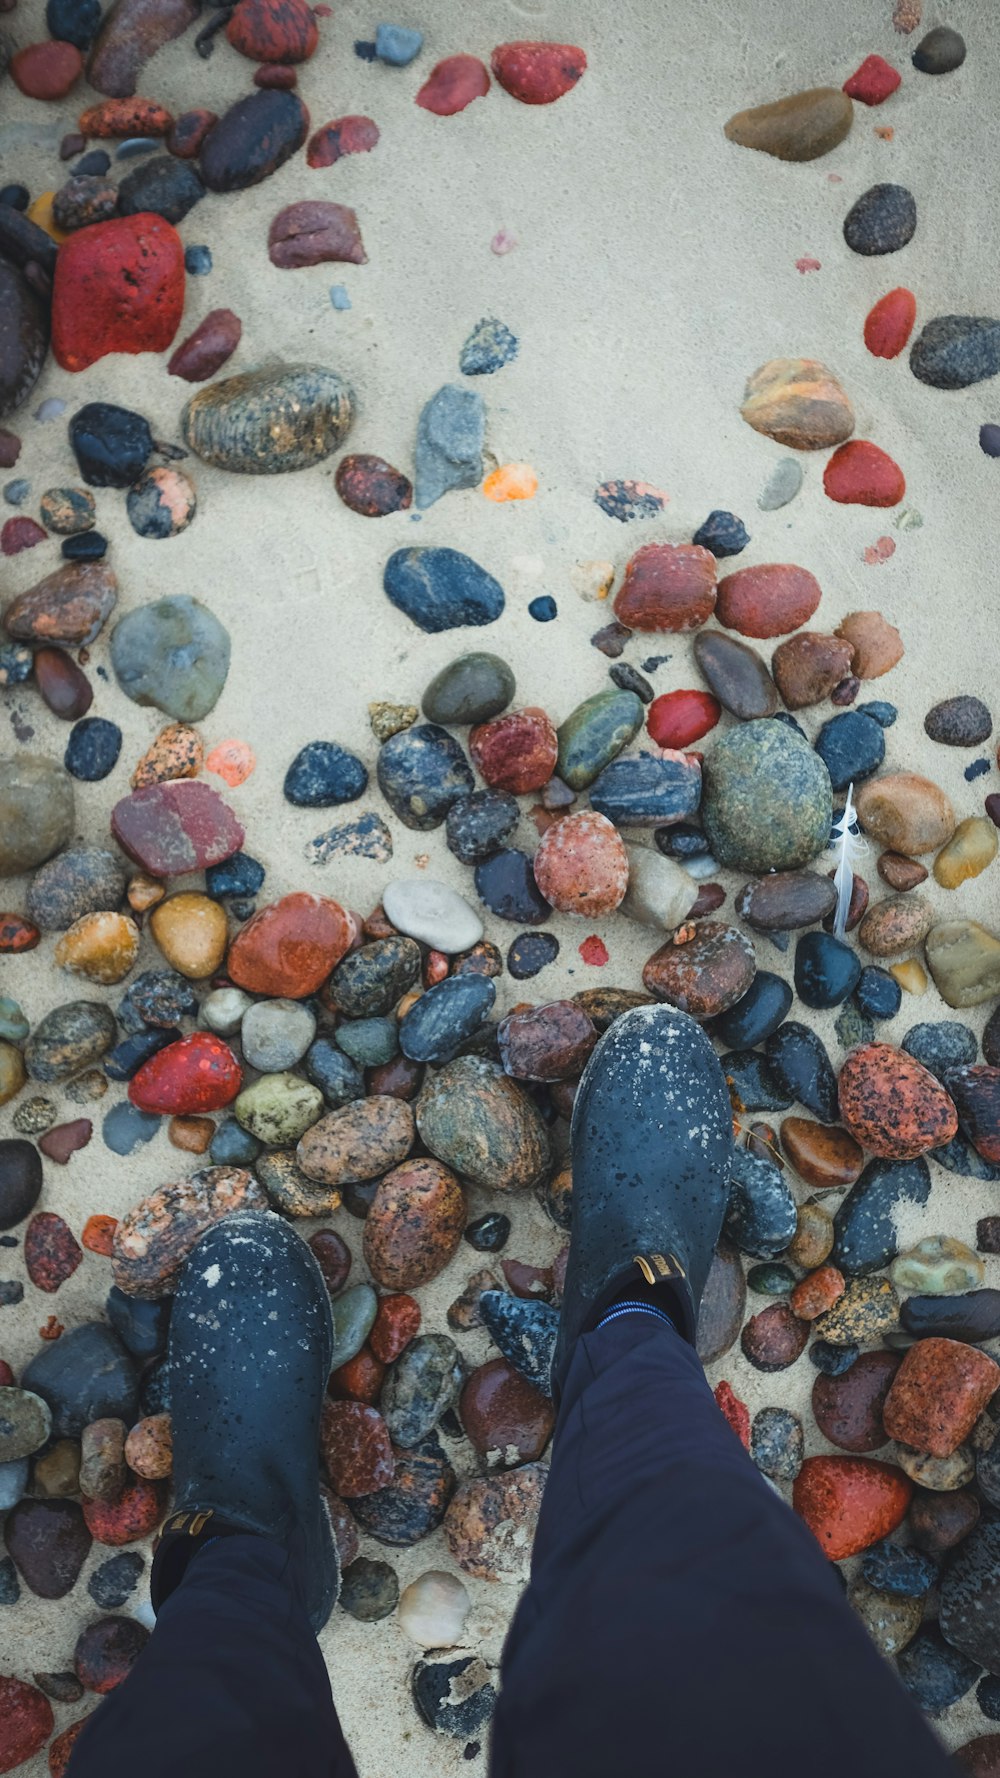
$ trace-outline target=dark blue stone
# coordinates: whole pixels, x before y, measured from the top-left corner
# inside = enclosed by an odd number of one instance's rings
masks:
[[[516,849],[508,848],[478,865],[475,871],[476,889],[482,901],[497,916],[519,925],[539,926],[546,923],[553,910],[536,886],[531,857]]]
[[[743,521],[732,512],[722,509],[714,509],[693,536],[692,543],[709,549],[718,559],[740,553],[751,540]]]
[[[528,613],[536,622],[545,623],[553,621],[558,616],[558,609],[555,599],[550,595],[541,595],[529,602]]]
[[[90,402],[79,410],[69,422],[69,438],[82,477],[90,486],[128,488],[138,479],[155,447],[149,424],[143,416],[131,410],[105,402]]]
[[[87,1583],[87,1590],[90,1597],[101,1610],[115,1611],[126,1603],[133,1593],[144,1571],[145,1561],[144,1556],[132,1551],[123,1551],[105,1560],[93,1573]]]
[[[643,754],[635,757],[615,759],[604,768],[590,788],[591,806],[618,826],[647,826],[682,819],[698,810],[701,794],[701,774],[699,769],[682,759],[657,758]]]
[[[28,187],[19,183],[13,183],[0,188],[0,205],[23,213],[27,208],[30,202],[30,192]]]
[[[92,530],[64,538],[61,547],[61,554],[66,561],[84,562],[102,560],[106,554],[108,547],[107,538],[96,530]]]
[[[242,897],[230,897],[227,903],[227,910],[235,920],[242,922],[250,919],[257,910],[256,902],[252,898]]]
[[[855,202],[844,221],[843,232],[845,240],[852,251],[864,256],[873,256],[897,251],[908,243],[916,230],[917,216],[915,200],[905,187],[892,183],[879,183],[865,191]]]
[[[855,1362],[859,1355],[859,1347],[852,1343],[841,1347],[822,1339],[816,1339],[809,1347],[808,1355],[814,1366],[824,1374],[834,1376],[844,1374]]]
[[[399,1025],[399,1042],[403,1053],[413,1061],[440,1065],[452,1059],[464,1043],[477,1032],[494,1004],[496,996],[495,982],[490,978],[473,974],[449,977],[426,990],[404,1016]]]
[[[299,751],[286,772],[283,789],[286,800],[300,807],[326,807],[353,801],[362,795],[368,784],[368,771],[358,757],[337,743],[318,740],[309,743]]]
[[[834,1219],[835,1239],[829,1261],[850,1278],[865,1276],[887,1267],[899,1252],[894,1211],[903,1203],[921,1206],[927,1203],[931,1187],[930,1172],[925,1159],[919,1157],[906,1161],[872,1160],[840,1203]]]
[[[979,758],[968,765],[964,771],[964,776],[967,781],[971,782],[988,773],[991,769],[990,761],[985,758]]]
[[[846,943],[822,931],[809,931],[800,936],[796,944],[794,971],[796,992],[805,1005],[815,1009],[822,1009],[840,1005],[854,989],[861,975],[861,961]]]
[[[897,721],[898,711],[895,705],[883,700],[875,700],[856,707],[856,714],[865,714],[885,728],[891,727]]]
[[[231,895],[252,896],[258,892],[265,880],[265,868],[254,858],[240,850],[221,863],[207,868],[205,875],[207,893],[215,899]]]
[[[728,1047],[738,1049],[753,1048],[762,1043],[778,1028],[790,1008],[793,997],[791,986],[782,978],[768,971],[759,970],[746,994],[728,1010],[711,1021],[709,1028],[713,1037]]]
[[[477,1252],[500,1252],[508,1241],[511,1230],[511,1222],[509,1217],[499,1212],[488,1212],[468,1224],[464,1232],[464,1238]]]
[[[157,214],[173,224],[179,223],[205,195],[205,188],[195,168],[190,162],[165,153],[146,161],[123,179],[119,186],[119,213],[123,216],[149,212]]]
[[[433,634],[457,627],[471,626],[478,627],[494,622],[504,610],[505,598],[501,585],[476,562],[463,553],[445,547],[415,547],[396,551],[385,565],[383,583],[385,592],[390,601],[424,631]]]
[[[982,1671],[981,1667],[946,1641],[936,1627],[926,1625],[898,1655],[896,1662],[898,1674],[904,1686],[916,1703],[929,1715],[937,1717],[954,1704],[972,1688]]]
[[[516,980],[530,979],[555,960],[559,951],[559,941],[553,934],[546,932],[526,932],[514,939],[508,949],[506,962],[509,974]]]
[[[1000,370],[1000,320],[988,317],[949,315],[934,318],[926,324],[911,349],[909,362],[912,373],[925,384],[944,389],[963,388],[996,375]]]
[[[908,1030],[902,1041],[902,1047],[945,1085],[948,1072],[975,1062],[978,1054],[978,1042],[974,1033],[959,1021],[943,1020],[918,1023]]]
[[[130,1081],[144,1063],[161,1050],[182,1037],[182,1032],[178,1029],[154,1027],[144,1027],[139,1031],[121,1040],[103,1059],[103,1069],[109,1079],[116,1081]]]
[[[72,169],[74,176],[98,176],[107,173],[111,166],[111,156],[103,150],[95,149],[83,155],[80,160],[75,163]]]
[[[234,1118],[228,1118],[217,1126],[209,1147],[209,1156],[213,1165],[222,1166],[250,1167],[262,1151],[262,1145],[251,1133],[243,1129]]]
[[[986,1288],[955,1295],[911,1295],[901,1304],[900,1319],[903,1330],[920,1338],[935,1337],[978,1344],[995,1339],[1000,1332],[1000,1289]]]
[[[452,805],[469,795],[475,787],[475,779],[461,746],[445,729],[435,724],[420,724],[393,736],[380,749],[377,766],[378,784],[394,812],[408,827],[421,831],[440,826]]]
[[[100,27],[102,10],[99,0],[47,0],[45,17],[47,30],[53,39],[70,43],[83,51],[89,48]]]
[[[796,1207],[794,1198],[779,1167],[769,1159],[755,1155],[744,1147],[738,1147],[734,1153],[730,1177],[730,1190],[724,1224],[724,1233],[744,1253],[757,1259],[772,1259],[784,1251],[796,1232]]]
[[[190,981],[172,969],[150,969],[144,971],[130,983],[119,1005],[117,1016],[126,1031],[139,1031],[145,1025],[171,1027],[187,1016],[194,1016],[198,1009],[198,998]]]
[[[767,1040],[766,1054],[770,1070],[780,1089],[813,1113],[823,1123],[832,1124],[838,1122],[839,1110],[836,1077],[823,1043],[816,1033],[799,1022],[787,1021]]]
[[[27,682],[33,674],[33,651],[21,643],[0,643],[0,688]]]
[[[374,62],[377,54],[375,41],[366,40],[355,40],[353,47],[355,55],[360,59],[367,62]]]
[[[902,1000],[902,989],[889,972],[877,966],[868,966],[862,970],[855,989],[855,1001],[862,1015],[871,1019],[880,1020],[892,1018],[899,1010]]]
[[[778,711],[773,717],[769,719],[782,724],[793,731],[802,739],[808,743],[809,739],[799,722],[788,711]]]
[[[485,1291],[480,1299],[480,1309],[484,1324],[503,1357],[530,1383],[547,1395],[551,1395],[550,1373],[559,1321],[559,1311],[545,1303],[519,1298],[501,1291]]]
[[[1000,1182],[1000,1164],[991,1163],[983,1159],[964,1135],[960,1131],[950,1142],[932,1151],[934,1159],[947,1170],[963,1177],[968,1177],[991,1183]]]
[[[862,1556],[862,1572],[866,1581],[872,1586],[895,1597],[920,1598],[926,1595],[938,1578],[938,1566],[931,1557],[915,1548],[904,1548],[886,1539],[869,1548]]]
[[[979,438],[980,446],[984,453],[995,458],[1000,457],[1000,424],[992,423],[985,423],[980,427]]]
[[[334,1109],[365,1096],[365,1086],[362,1071],[329,1037],[319,1037],[311,1045],[303,1060],[302,1067],[309,1081],[320,1089],[328,1106]]]
[[[480,321],[467,338],[461,350],[459,362],[461,373],[470,376],[492,374],[516,358],[519,347],[518,339],[503,322],[495,318],[488,318]]]
[[[1000,1721],[1000,1678],[991,1674],[986,1674],[977,1686],[976,1697],[980,1711],[987,1719],[993,1721]],[[1000,456],[1000,436],[998,436],[998,449],[996,454]]]
[[[878,721],[856,710],[840,713],[823,724],[815,740],[815,750],[826,764],[834,791],[844,789],[852,782],[856,783],[872,775],[883,761],[885,753],[884,732]]]
[[[154,1300],[139,1299],[126,1293],[113,1285],[106,1300],[106,1312],[111,1325],[126,1348],[134,1357],[142,1361],[158,1356],[166,1350],[169,1331],[172,1303],[171,1297]]]
[[[680,861],[707,855],[710,849],[709,842],[702,829],[687,823],[681,822],[676,824],[655,828],[653,835],[654,842],[662,854]]]
[[[122,744],[122,732],[115,722],[99,717],[85,717],[75,724],[70,734],[64,756],[65,769],[74,777],[81,781],[94,782],[102,780],[112,771],[119,757]]]
[[[8,1606],[16,1604],[20,1599],[21,1591],[17,1573],[11,1557],[4,1557],[0,1562],[0,1605]]]
[[[720,1062],[732,1092],[745,1112],[788,1110],[793,1102],[792,1096],[786,1093],[770,1069],[764,1056],[752,1050],[735,1050],[722,1055]]]
[[[472,865],[492,856],[502,849],[513,832],[520,817],[520,807],[514,795],[504,791],[489,789],[475,792],[452,805],[446,817],[446,839],[449,849],[463,864]]]
[[[185,268],[189,275],[206,275],[212,272],[213,266],[213,260],[211,251],[207,245],[200,244],[187,246],[184,256]]]

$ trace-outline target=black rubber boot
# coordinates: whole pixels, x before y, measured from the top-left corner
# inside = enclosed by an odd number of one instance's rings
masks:
[[[238,1212],[215,1225],[202,1237],[186,1261],[173,1307],[169,1346],[169,1379],[173,1442],[174,1508],[164,1527],[150,1582],[155,1610],[178,1583],[197,1545],[215,1536],[250,1531],[286,1545],[294,1561],[312,1625],[318,1631],[328,1619],[339,1591],[339,1566],[328,1514],[319,1486],[318,1429],[332,1352],[332,1318],[327,1290],[309,1246],[286,1224],[271,1212]]]
[[[606,1308],[629,1285],[668,1283],[671,1288],[664,1305],[681,1324],[680,1330],[693,1344],[698,1310],[727,1203],[733,1150],[731,1103],[722,1070],[706,1034],[692,1017],[667,1005],[638,1007],[616,1019],[593,1051],[577,1090],[572,1121],[572,1228],[566,1280],[552,1374],[557,1395],[577,1336],[594,1328]]]

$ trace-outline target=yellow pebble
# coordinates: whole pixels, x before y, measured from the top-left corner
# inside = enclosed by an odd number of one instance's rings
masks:
[[[55,193],[53,189],[42,193],[29,205],[26,213],[28,218],[59,244],[69,239],[68,233],[58,227],[53,218],[52,209]]]
[[[166,893],[165,885],[158,879],[153,878],[139,871],[129,881],[127,889],[127,898],[130,906],[134,911],[145,912],[163,900]]]
[[[912,958],[889,966],[889,972],[905,992],[920,996],[925,992],[928,985],[927,973],[917,959]]]
[[[401,1020],[422,995],[423,990],[419,988],[412,988],[400,1001],[396,1009],[397,1020]]]
[[[0,1106],[8,1103],[20,1092],[26,1081],[26,1070],[21,1051],[14,1045],[5,1041],[0,1041]]]
[[[611,561],[596,559],[586,559],[576,562],[570,573],[571,584],[580,597],[589,602],[607,599],[614,580],[614,565]]]
[[[486,477],[482,485],[482,493],[489,499],[498,503],[510,501],[532,499],[538,491],[538,477],[529,465],[521,463],[510,463],[499,467]]]
[[[933,874],[938,883],[947,889],[954,889],[962,883],[979,875],[996,857],[998,849],[998,833],[992,822],[985,817],[969,817],[959,823],[952,837],[938,854],[933,867]]]
[[[63,935],[56,947],[55,962],[67,971],[105,985],[116,985],[129,973],[137,957],[140,940],[139,928],[129,916],[111,911],[88,914],[75,921]]]
[[[228,935],[226,915],[219,903],[199,892],[182,892],[169,897],[155,908],[150,918],[150,928],[155,941],[169,964],[190,979],[203,979],[213,974],[219,967],[225,955]]]

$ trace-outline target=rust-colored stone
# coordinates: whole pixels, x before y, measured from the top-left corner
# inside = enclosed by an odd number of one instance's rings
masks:
[[[413,1143],[415,1132],[414,1116],[408,1104],[392,1096],[353,1101],[323,1116],[300,1139],[296,1153],[298,1165],[310,1180],[335,1187],[378,1177],[405,1159]]]
[[[306,892],[295,892],[258,911],[238,933],[229,951],[227,966],[232,982],[250,992],[274,997],[303,998],[320,988],[350,946],[354,937],[354,923],[336,901]]]
[[[987,1354],[963,1342],[932,1337],[919,1341],[906,1352],[885,1403],[883,1418],[888,1436],[934,1457],[948,1457],[962,1444],[1000,1385],[1000,1367]]]
[[[115,1232],[112,1262],[113,1280],[125,1293],[147,1299],[173,1294],[186,1256],[207,1228],[237,1210],[265,1210],[269,1205],[266,1195],[251,1174],[239,1168],[213,1167],[196,1172],[190,1179],[160,1187],[135,1206],[119,1223]]]
[[[639,631],[681,633],[697,628],[712,615],[716,604],[716,560],[712,552],[700,546],[689,544],[650,543],[641,547],[628,562],[622,582],[613,602],[615,616],[621,624]]]
[[[76,1270],[82,1259],[82,1250],[65,1221],[57,1213],[43,1211],[35,1214],[28,1223],[24,1239],[25,1266],[32,1283],[39,1289],[47,1293],[55,1293]]]
[[[716,615],[720,624],[750,638],[764,639],[786,634],[808,621],[820,603],[821,591],[818,581],[808,570],[793,564],[771,563],[739,569],[727,575],[719,582]]]
[[[913,1485],[900,1469],[879,1461],[847,1456],[814,1456],[806,1459],[793,1486],[793,1505],[818,1540],[828,1560],[838,1561],[861,1552],[897,1529],[905,1515],[913,1493]]]
[[[394,1455],[385,1422],[375,1408],[365,1403],[350,1400],[336,1401],[326,1399],[322,1405],[320,1427],[320,1446],[323,1463],[332,1486],[342,1498],[351,1499],[376,1492],[392,1481],[395,1469]]]
[[[790,1297],[790,1306],[794,1314],[808,1322],[829,1311],[845,1292],[845,1281],[842,1273],[833,1265],[824,1265],[810,1273],[797,1284]]]
[[[735,1004],[748,991],[756,972],[755,952],[751,940],[736,928],[717,922],[703,921],[696,927],[682,928],[680,933],[691,932],[684,942],[668,941],[647,960],[643,970],[643,984],[658,1000],[666,1001],[702,1021],[716,1016]]]
[[[852,671],[861,681],[880,677],[892,669],[904,655],[904,647],[899,631],[889,624],[878,611],[848,613],[834,633],[850,644],[854,651]]]
[[[817,1190],[851,1186],[861,1173],[864,1163],[863,1149],[849,1132],[837,1126],[827,1126],[803,1117],[794,1116],[784,1119],[781,1125],[781,1141],[784,1152],[795,1171],[808,1185]]]
[[[498,1026],[497,1037],[500,1056],[505,1072],[517,1079],[549,1082],[578,1076],[597,1041],[597,1032],[584,1010],[573,1001],[559,1000],[528,1009],[512,1011]]]
[[[95,1541],[112,1546],[126,1545],[149,1537],[158,1526],[166,1510],[167,1492],[164,1484],[137,1478],[126,1485],[118,1500],[113,1502],[83,1499],[83,1513],[86,1524]]]
[[[445,1515],[444,1532],[452,1557],[462,1570],[478,1579],[516,1583],[526,1579],[546,1474],[544,1467],[533,1463],[490,1477],[475,1478],[460,1485]]]
[[[11,601],[3,613],[3,626],[11,638],[28,642],[88,646],[94,641],[116,605],[118,590],[117,578],[103,562],[83,563],[70,562],[50,574]]]
[[[824,701],[851,671],[854,651],[852,645],[842,638],[814,631],[800,631],[780,644],[772,656],[771,671],[786,706],[789,710],[804,708]]]
[[[948,1142],[957,1133],[958,1119],[953,1101],[931,1073],[907,1053],[884,1043],[861,1044],[846,1057],[839,1079],[840,1115],[849,1132],[869,1151],[884,1158],[909,1159]]]
[[[441,1272],[457,1250],[466,1221],[465,1199],[456,1176],[438,1161],[419,1159],[398,1165],[381,1180],[364,1225],[364,1257],[374,1281],[387,1289],[408,1292],[426,1283]]]
[[[487,786],[520,795],[535,792],[548,782],[555,769],[558,753],[558,740],[554,726],[544,710],[533,707],[509,712],[472,727],[469,736],[469,749],[474,763]]]

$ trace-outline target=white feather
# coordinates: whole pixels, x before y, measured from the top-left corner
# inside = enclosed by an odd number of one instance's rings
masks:
[[[832,935],[838,938],[844,938],[851,900],[855,867],[866,850],[865,842],[850,830],[857,819],[853,803],[853,781],[848,789],[845,806],[835,826],[830,849],[837,853],[838,859],[834,880],[837,898]]]

